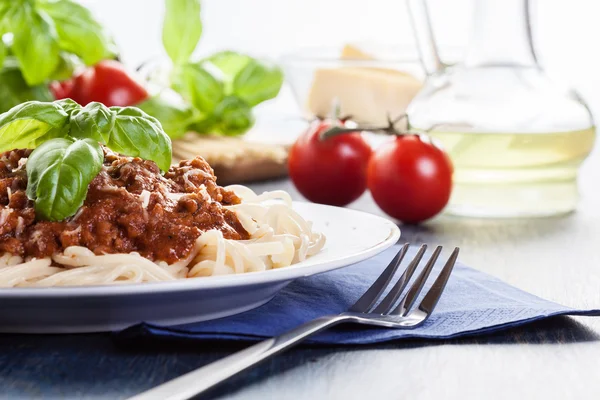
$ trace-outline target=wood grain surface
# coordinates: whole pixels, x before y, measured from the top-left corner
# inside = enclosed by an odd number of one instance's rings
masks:
[[[302,347],[284,354],[236,378],[209,394],[207,398],[218,398],[259,400],[334,399],[596,399],[600,399],[600,319],[562,317],[483,337],[440,342],[412,341],[365,347]],[[419,227],[402,227],[402,241],[462,247],[461,259],[464,263],[497,276],[522,289],[569,306],[587,308],[600,308],[600,156],[597,149],[584,167],[581,181],[582,201],[578,212],[563,217],[522,220],[469,220],[443,216]],[[123,350],[114,347],[108,334],[49,336],[0,335],[0,398],[70,398],[115,399],[125,398],[235,351],[235,347],[218,343],[208,343],[191,348],[174,348]],[[300,198],[287,180],[252,186],[259,191],[281,187]],[[350,207],[379,214],[369,196],[365,196]]]

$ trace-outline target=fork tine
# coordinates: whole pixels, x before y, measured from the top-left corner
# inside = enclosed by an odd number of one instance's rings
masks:
[[[409,243],[406,243],[382,273],[363,295],[350,307],[348,311],[360,313],[368,311],[380,296],[387,286],[392,278],[406,253],[409,247]]]
[[[444,290],[457,259],[460,249],[456,247],[432,286],[419,305],[418,308],[428,315],[433,311]]]
[[[389,312],[402,293],[405,289],[412,277],[426,250],[426,246],[421,246],[418,252],[407,268],[385,298],[380,303],[372,312],[378,314],[385,314]]]
[[[416,300],[429,276],[438,257],[442,250],[442,246],[437,246],[437,247],[421,273],[411,287],[407,294],[404,296],[399,304],[390,314],[394,314],[404,316],[406,316]]]

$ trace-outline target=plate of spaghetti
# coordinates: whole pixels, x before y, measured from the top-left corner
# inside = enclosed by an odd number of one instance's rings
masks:
[[[245,311],[266,303],[281,289],[295,279],[350,265],[371,257],[397,242],[401,232],[395,224],[381,217],[347,209],[293,201],[285,191],[257,193],[242,185],[219,186],[212,169],[200,156],[171,165],[171,142],[156,120],[134,107],[106,107],[96,102],[83,108],[67,99],[51,103],[27,102],[0,116],[0,302],[0,331],[26,333],[92,332],[120,329],[142,321],[172,325],[217,318]]]

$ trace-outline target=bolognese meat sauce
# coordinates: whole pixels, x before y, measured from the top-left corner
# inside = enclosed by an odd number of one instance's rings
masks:
[[[104,147],[104,166],[98,176],[90,183],[85,203],[74,216],[58,222],[36,220],[33,201],[29,200],[25,192],[27,184],[26,162],[31,150],[16,150],[0,154],[0,253],[7,252],[26,257],[46,257],[61,251],[70,246],[85,246],[97,254],[138,252],[146,258],[172,263],[184,258],[190,253],[197,238],[206,230],[217,229],[228,239],[247,239],[248,235],[233,212],[223,206],[238,204],[240,200],[234,193],[218,186],[212,168],[200,157],[173,165],[164,177],[154,162],[141,159],[121,156]]]

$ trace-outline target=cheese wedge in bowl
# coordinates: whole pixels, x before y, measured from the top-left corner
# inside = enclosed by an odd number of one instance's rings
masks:
[[[420,69],[417,57],[407,59],[382,59],[356,46],[346,45],[336,57],[328,59],[322,56],[315,56],[312,63],[310,59],[298,60],[297,64],[293,58],[288,58],[284,65],[289,66],[287,76],[305,113],[311,116],[323,116],[330,115],[333,108],[338,104],[341,115],[351,115],[353,120],[365,124],[381,125],[387,123],[387,116],[395,117],[404,113],[409,103],[422,87],[422,80],[416,76]],[[307,76],[310,66],[310,84],[307,85]]]

